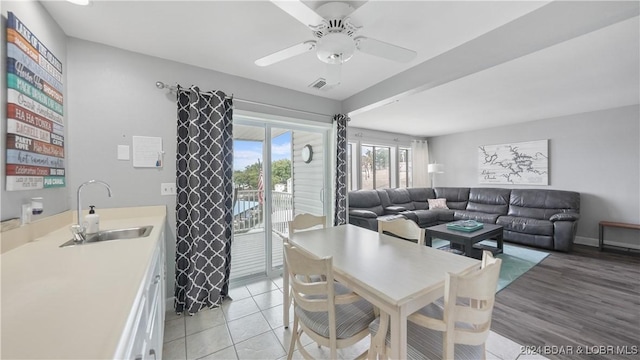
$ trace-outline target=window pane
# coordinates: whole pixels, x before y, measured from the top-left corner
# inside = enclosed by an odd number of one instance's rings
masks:
[[[407,182],[408,164],[408,153],[407,149],[399,149],[398,169],[399,177],[399,182],[398,187],[403,188],[408,186]]]
[[[390,147],[374,147],[375,151],[374,161],[375,169],[374,173],[375,179],[375,188],[389,188],[391,183],[390,164]]]
[[[361,189],[374,189],[373,176],[373,168],[374,148],[370,146],[361,146]]]

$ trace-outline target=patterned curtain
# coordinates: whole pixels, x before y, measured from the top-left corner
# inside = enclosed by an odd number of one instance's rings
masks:
[[[193,315],[201,309],[214,307],[221,304],[228,291],[231,256],[233,188],[232,179],[233,146],[232,133],[232,102],[222,91],[200,92],[199,87],[184,88],[178,87],[177,96],[178,115],[177,138],[177,196],[176,213],[177,223],[175,309],[178,313],[187,312]]]
[[[348,177],[347,154],[347,124],[350,119],[347,115],[342,114],[338,114],[333,117],[336,129],[336,163],[335,206],[334,212],[335,216],[334,221],[334,226],[342,225],[347,223],[347,181]]]

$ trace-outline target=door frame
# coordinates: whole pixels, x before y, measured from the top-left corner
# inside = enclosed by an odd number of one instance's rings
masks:
[[[325,123],[265,114],[261,114],[239,111],[234,111],[233,123],[238,125],[253,126],[264,129],[263,156],[262,166],[264,190],[264,203],[263,216],[265,228],[265,274],[269,277],[282,274],[282,266],[274,268],[272,258],[272,232],[266,230],[272,224],[271,214],[272,200],[271,181],[272,177],[271,160],[271,141],[267,147],[266,140],[271,140],[271,128],[276,128],[321,133],[324,145],[323,154],[325,161],[323,174],[324,178],[323,205],[323,211],[327,216],[327,226],[331,225],[333,197],[333,184],[330,180],[334,161],[330,149],[333,144],[331,137],[333,127],[331,123]]]

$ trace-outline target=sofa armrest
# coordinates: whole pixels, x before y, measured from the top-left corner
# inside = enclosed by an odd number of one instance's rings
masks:
[[[567,213],[558,213],[553,215],[548,219],[553,222],[558,221],[575,221],[579,220],[580,216],[579,214],[570,212],[565,212]]]
[[[372,218],[374,219],[378,217],[378,216],[375,212],[367,210],[354,209],[350,209],[352,210],[349,210],[349,216],[353,216],[363,218]]]
[[[402,212],[407,211],[407,209],[401,206],[389,206],[384,208],[385,212],[385,214],[397,214]]]

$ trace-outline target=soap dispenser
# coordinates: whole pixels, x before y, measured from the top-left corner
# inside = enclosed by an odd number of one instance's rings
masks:
[[[95,233],[99,232],[99,215],[95,213],[95,209],[94,211],[95,206],[91,205],[90,208],[89,214],[85,216],[85,223],[86,233],[89,234]]]

